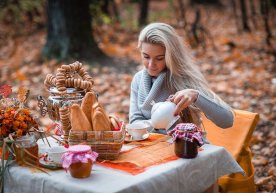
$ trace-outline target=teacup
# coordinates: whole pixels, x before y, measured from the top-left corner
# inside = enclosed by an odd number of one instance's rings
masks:
[[[149,132],[148,130],[152,127],[148,124],[143,122],[135,122],[137,123],[128,124],[127,123],[126,128],[128,132],[132,137],[134,140],[143,139],[143,136]]]
[[[53,162],[53,163],[57,164],[61,164],[61,158],[63,154],[64,153],[68,150],[65,147],[61,146],[55,146],[53,147],[52,147],[46,150],[48,151],[46,151],[47,157],[47,161]]]

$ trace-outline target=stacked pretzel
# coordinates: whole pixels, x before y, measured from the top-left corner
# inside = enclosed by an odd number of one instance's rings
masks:
[[[70,118],[72,130],[91,131],[104,131],[119,130],[120,128],[120,122],[115,116],[107,114],[104,109],[99,103],[96,98],[95,94],[91,92],[87,92],[81,104],[81,106],[77,104],[73,104],[71,107],[71,113]]]
[[[61,67],[57,69],[57,73],[56,75],[50,74],[47,75],[44,84],[48,90],[51,86],[55,86],[61,95],[66,93],[66,89],[69,87],[73,87],[78,89],[82,89],[87,91],[91,90],[94,83],[94,82],[92,78],[88,73],[82,66],[78,61],[68,65],[62,65]],[[78,78],[74,77],[76,73],[77,74],[82,78]]]
[[[83,65],[79,62],[77,61],[73,63],[68,65],[62,65],[59,69],[58,67],[57,72],[55,75],[51,74],[48,74],[44,82],[45,87],[49,90],[50,87],[56,87],[58,91],[58,95],[62,97],[62,96],[66,96],[67,92],[66,93],[67,88],[73,87],[74,88],[83,90],[87,92],[91,91],[93,86],[94,82],[92,78],[88,73],[82,66]],[[68,138],[69,132],[71,128],[70,113],[70,107],[66,106],[61,106],[63,107],[58,108],[60,120],[64,131],[65,132],[64,137],[66,141]],[[75,75],[79,75],[78,77]]]

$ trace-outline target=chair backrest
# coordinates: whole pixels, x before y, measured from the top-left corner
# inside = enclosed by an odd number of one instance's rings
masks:
[[[236,160],[242,150],[249,146],[250,140],[252,136],[254,130],[257,124],[259,119],[259,114],[241,110],[234,110],[234,122],[232,127],[230,128],[224,129],[220,128],[213,123],[204,116],[202,116],[203,118],[203,124],[205,129],[207,133],[207,138],[210,142],[212,144],[225,147],[231,154]]]

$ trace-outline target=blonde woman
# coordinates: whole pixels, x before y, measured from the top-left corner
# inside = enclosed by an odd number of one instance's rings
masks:
[[[232,109],[213,92],[209,88],[205,79],[194,63],[189,50],[175,31],[170,25],[163,23],[152,23],[145,27],[140,33],[138,42],[138,46],[140,50],[144,69],[136,73],[132,81],[131,86],[130,106],[129,119],[130,123],[143,120],[147,120],[151,118],[152,101],[161,102],[168,100],[176,104],[175,115],[182,114],[186,122],[191,121],[200,126],[201,124],[201,111],[209,119],[221,128],[227,128],[232,126],[233,122],[233,116]]]

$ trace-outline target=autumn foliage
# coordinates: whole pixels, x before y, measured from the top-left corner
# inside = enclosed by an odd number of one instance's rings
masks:
[[[10,107],[5,110],[1,110],[0,113],[0,122],[1,128],[0,133],[0,137],[7,137],[10,133],[15,133],[16,137],[20,137],[27,134],[29,130],[33,127],[38,128],[38,124],[37,123],[33,118],[30,113],[30,110],[25,108],[21,109],[16,108],[12,107]]]
[[[275,8],[271,10],[271,16],[269,22],[272,34],[270,47],[266,45],[265,40],[266,35],[260,13],[256,15],[256,23],[250,22],[251,32],[239,31],[231,6],[224,9],[201,7],[201,20],[199,24],[209,31],[210,38],[204,33],[198,33],[199,42],[205,42],[205,47],[200,45],[192,47],[192,52],[200,69],[208,81],[211,88],[233,108],[250,111],[260,114],[260,120],[253,134],[251,141],[251,148],[254,156],[252,162],[255,168],[255,182],[258,193],[273,192],[276,188],[276,167],[275,162],[276,142],[275,138],[276,118],[276,99],[275,95],[276,85],[275,71],[276,63],[276,52],[275,48],[276,42]],[[140,54],[137,48],[137,42],[139,31],[135,25],[136,5],[130,5],[129,1],[116,1],[114,2],[125,2],[121,4],[121,23],[103,23],[94,25],[93,34],[99,46],[105,53],[113,58],[121,59],[116,65],[94,66],[84,65],[95,82],[93,89],[98,92],[100,101],[109,113],[114,113],[128,123],[130,84],[134,73],[143,67],[140,63]],[[48,73],[53,73],[61,65],[66,63],[55,60],[43,60],[41,52],[47,38],[44,17],[38,21],[45,27],[37,28],[37,23],[24,23],[24,27],[15,27],[11,25],[0,23],[0,85],[10,83],[17,91],[21,84],[28,85],[31,92],[31,99],[28,104],[31,110],[38,111],[37,103],[34,97],[40,95],[47,97],[49,93],[43,88],[43,81]],[[194,39],[190,32],[191,23],[195,20],[195,7],[186,7],[186,19],[187,23],[186,30],[177,23],[174,10],[169,5],[168,1],[150,1],[149,22],[159,21],[165,22],[174,26],[182,37],[186,38],[189,44],[193,46]],[[46,127],[52,123],[47,116],[39,118],[39,124]],[[255,6],[259,1],[254,0],[249,2],[255,2]],[[228,4],[235,1],[223,1]],[[11,17],[5,17],[6,20]]]

